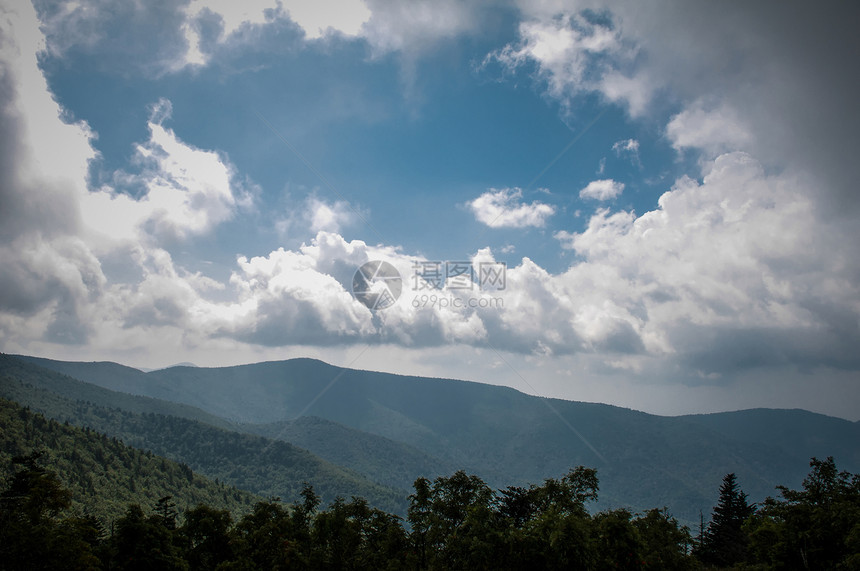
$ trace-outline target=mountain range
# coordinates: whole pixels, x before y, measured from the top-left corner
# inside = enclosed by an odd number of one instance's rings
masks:
[[[298,468],[277,474],[284,496],[291,497],[300,486],[290,478],[322,478],[326,496],[366,495],[385,508],[402,512],[411,482],[420,475],[431,478],[461,469],[477,475],[495,487],[538,483],[580,465],[596,468],[601,482],[598,508],[626,507],[636,511],[665,506],[683,522],[698,522],[700,510],[707,515],[714,504],[722,476],[732,471],[753,502],[776,493],[776,485],[798,486],[808,471],[810,457],[833,456],[841,469],[857,472],[860,465],[860,424],[805,411],[759,409],[716,414],[664,417],[608,405],[535,397],[507,388],[457,380],[405,376],[335,367],[313,359],[298,359],[219,368],[178,366],[147,372],[110,362],[64,362],[33,357],[4,355],[0,360],[1,394],[58,419],[89,423],[92,428],[133,440],[135,445],[185,463],[201,473],[260,495],[275,493],[264,477],[251,476],[288,462],[272,450],[308,455],[300,462],[288,461]],[[211,460],[201,449],[208,442],[223,444]],[[239,445],[259,452],[231,457]],[[76,411],[86,400],[93,409],[88,416]]]

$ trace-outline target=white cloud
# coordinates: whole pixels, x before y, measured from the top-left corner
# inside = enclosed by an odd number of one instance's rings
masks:
[[[475,215],[477,220],[490,227],[495,228],[509,227],[513,228],[536,227],[544,227],[547,218],[553,215],[555,211],[554,207],[537,201],[527,204],[520,202],[522,195],[522,190],[518,188],[510,188],[506,189],[491,189],[467,204]]]
[[[378,53],[384,53],[392,51],[419,52],[442,39],[450,39],[473,29],[480,24],[478,8],[480,4],[453,0],[414,0],[406,3],[395,0],[366,0],[373,16],[363,25],[362,34]]]
[[[581,190],[579,194],[580,198],[592,199],[601,201],[614,199],[622,193],[625,187],[623,183],[618,182],[611,179],[602,179],[591,181],[586,187]]]
[[[836,369],[857,373],[860,313],[855,227],[826,213],[816,201],[830,178],[773,169],[745,153],[718,153],[741,144],[763,149],[762,126],[775,111],[740,107],[741,91],[704,97],[725,69],[707,64],[725,60],[745,66],[744,59],[730,58],[708,34],[698,49],[680,25],[678,41],[696,51],[695,64],[676,56],[677,78],[653,65],[663,52],[640,33],[661,14],[636,19],[622,10],[612,27],[578,17],[527,21],[521,42],[497,54],[515,65],[535,61],[550,90],[561,98],[588,89],[628,103],[632,114],[645,108],[655,93],[639,86],[661,85],[673,91],[682,108],[665,130],[676,149],[696,148],[715,156],[703,158],[702,181],[681,177],[660,199],[658,208],[641,215],[599,209],[582,232],[558,231],[554,236],[576,254],[576,264],[554,275],[527,258],[507,268],[508,288],[501,292],[436,291],[446,306],[415,307],[411,290],[392,308],[373,314],[348,294],[354,269],[369,259],[389,259],[411,285],[412,256],[394,247],[372,247],[360,241],[346,241],[338,232],[352,221],[344,203],[309,202],[307,223],[320,231],[308,245],[240,258],[228,285],[182,268],[164,248],[163,238],[191,240],[229,219],[247,198],[226,155],[192,147],[165,125],[167,105],[158,106],[149,125],[149,138],[138,146],[140,173],[129,175],[146,191],[137,199],[108,186],[92,193],[87,187],[88,162],[96,156],[86,124],[70,122],[51,96],[35,57],[42,44],[38,22],[29,4],[2,8],[0,43],[0,84],[6,97],[0,129],[3,143],[0,194],[0,345],[45,354],[66,343],[113,357],[122,351],[195,350],[222,352],[240,347],[252,353],[266,347],[372,342],[411,348],[489,345],[521,355],[587,355],[592,367],[638,375],[660,374],[704,384],[740,371],[749,378],[762,367]],[[491,227],[543,227],[556,209],[540,202],[524,203],[520,189],[490,190],[468,204],[478,220]],[[425,42],[472,25],[433,22],[433,12],[414,16],[414,29],[426,28]],[[391,26],[390,37],[377,19],[378,46],[407,50],[408,33]],[[486,310],[457,304],[472,295],[485,300],[497,297],[504,303]],[[641,67],[625,67],[634,51],[629,44],[651,50]],[[629,78],[632,89],[609,91],[610,78]],[[614,187],[606,185],[583,196],[609,197]],[[812,161],[817,154],[795,150],[785,156]],[[830,150],[834,144],[821,137],[803,138]],[[473,262],[492,261],[492,251],[480,250]],[[735,77],[757,77],[746,68]],[[713,47],[718,53],[712,58],[700,55]],[[441,3],[453,13],[464,8]]]
[[[675,149],[696,148],[704,151],[711,157],[727,151],[749,149],[753,139],[752,134],[733,108],[725,103],[715,108],[707,108],[701,99],[673,117],[667,125],[666,134]]]
[[[537,63],[539,78],[546,82],[548,94],[568,104],[571,97],[581,92],[597,90],[607,76],[618,78],[616,66],[618,61],[630,59],[636,53],[621,42],[621,35],[607,22],[595,20],[583,14],[555,13],[552,17],[528,20],[519,24],[519,41],[494,52],[487,56],[485,63],[495,60],[512,70],[529,63]],[[622,96],[612,93],[608,97],[614,101]]]
[[[611,146],[617,157],[625,157],[631,161],[635,165],[641,168],[642,165],[639,154],[639,142],[633,138],[625,140],[618,141]]]
[[[174,69],[179,69],[185,65],[207,65],[209,56],[199,30],[202,17],[213,15],[220,20],[222,27],[221,33],[215,40],[215,44],[222,44],[229,41],[255,41],[255,35],[251,34],[246,38],[238,38],[243,31],[257,29],[263,26],[277,24],[290,20],[301,28],[306,40],[317,40],[333,33],[357,37],[372,14],[363,0],[248,0],[241,2],[226,0],[194,0],[184,8],[185,20],[182,28],[187,44],[187,50],[182,61]]]
[[[160,124],[170,115],[170,101],[162,100],[152,108],[152,119],[148,124],[150,135],[149,141],[136,146],[136,160],[143,170],[138,174],[117,177],[126,184],[137,183],[145,188],[145,194],[136,200],[109,187],[81,196],[82,212],[86,226],[100,236],[109,240],[135,240],[144,234],[159,238],[169,237],[182,239],[207,233],[215,226],[231,218],[238,207],[250,206],[252,193],[239,181],[231,164],[217,152],[195,148],[181,141],[172,130]]]
[[[362,25],[370,19],[371,13],[364,1],[360,0],[292,0],[285,3],[285,7],[291,18],[303,28],[308,39],[314,39],[322,37],[327,31],[334,31],[349,36],[355,36],[360,33]]]
[[[282,23],[288,19],[300,27],[306,41],[324,39],[333,34],[366,40],[378,55],[395,51],[413,54],[423,51],[440,40],[451,38],[471,30],[479,24],[477,5],[455,0],[432,1],[416,0],[407,4],[389,0],[287,0],[283,2],[272,0],[260,0],[238,3],[227,0],[193,0],[185,9],[186,21],[182,27],[188,47],[182,63],[176,69],[188,64],[205,65],[209,60],[198,30],[201,16],[213,14],[221,20],[224,29],[215,43],[234,41],[243,29]],[[248,41],[253,41],[253,36],[249,36]]]
[[[613,144],[612,148],[616,153],[617,156],[630,153],[638,155],[639,147],[639,142],[634,139],[620,140]]]
[[[306,213],[305,215],[309,222],[312,233],[316,234],[321,231],[339,233],[343,227],[349,226],[355,224],[359,219],[359,213],[345,201],[339,201],[329,204],[315,196],[309,196],[306,202]],[[365,217],[365,212],[360,217]]]
[[[0,343],[30,342],[78,345],[99,340],[113,345],[123,339],[132,342],[124,324],[139,323],[137,342],[145,344],[150,327],[184,327],[207,306],[200,293],[219,287],[213,280],[175,268],[169,254],[156,245],[165,234],[181,238],[204,233],[230,217],[235,209],[248,202],[242,188],[233,182],[233,169],[219,154],[187,146],[158,122],[169,116],[169,103],[162,102],[154,108],[149,141],[138,146],[142,173],[117,178],[140,182],[146,191],[138,200],[109,186],[93,192],[87,186],[89,161],[97,156],[90,143],[94,136],[86,124],[65,122],[68,117],[52,97],[36,59],[44,44],[35,12],[27,3],[12,9],[2,6],[0,64],[7,100],[0,123],[0,138],[8,152],[1,160],[9,161],[0,172],[2,191],[0,259],[7,270],[0,281]],[[105,263],[128,281],[112,281],[105,272]]]
[[[29,2],[14,6],[0,5],[0,87],[4,94],[4,104],[0,110],[0,140],[4,149],[0,165],[0,261],[4,268],[0,282],[0,310],[5,316],[0,322],[0,342],[6,342],[20,331],[29,331],[59,343],[80,342],[88,333],[88,327],[77,319],[82,307],[101,292],[105,281],[99,262],[78,235],[81,227],[79,199],[85,193],[89,161],[96,155],[89,143],[93,135],[85,123],[68,123],[61,120],[62,110],[52,98],[37,62],[37,54],[45,45],[35,13]]]

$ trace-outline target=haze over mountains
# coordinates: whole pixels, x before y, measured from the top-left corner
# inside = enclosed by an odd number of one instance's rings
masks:
[[[251,474],[275,469],[286,493],[294,493],[301,482],[289,489],[286,479],[306,477],[299,467],[308,467],[307,476],[323,479],[324,496],[361,494],[390,508],[404,498],[415,477],[446,475],[460,468],[478,475],[495,487],[524,484],[562,475],[577,464],[597,468],[600,481],[600,507],[629,507],[636,510],[665,506],[683,521],[698,521],[699,510],[709,514],[722,476],[733,471],[753,502],[775,494],[774,485],[797,486],[808,472],[810,457],[834,456],[839,468],[855,472],[860,468],[860,424],[799,410],[756,410],[678,417],[662,417],[613,406],[533,397],[508,388],[455,380],[414,377],[339,368],[309,358],[220,368],[173,367],[146,373],[114,363],[63,362],[24,356],[1,356],[2,395],[61,419],[77,415],[98,430],[124,434],[133,444],[184,462],[202,473],[256,493],[274,493]],[[200,447],[226,441],[258,451],[230,458],[223,448],[210,451],[219,460],[206,459]],[[73,401],[89,401],[90,413],[70,412]],[[300,448],[311,452],[299,463],[293,459]],[[176,436],[158,440],[156,434]],[[180,446],[183,439],[195,446]]]

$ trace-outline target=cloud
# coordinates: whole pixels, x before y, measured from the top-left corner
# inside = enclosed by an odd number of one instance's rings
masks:
[[[702,150],[712,157],[728,151],[745,150],[749,149],[753,139],[748,127],[739,117],[737,112],[726,103],[709,110],[701,99],[671,118],[666,128],[666,134],[675,149],[680,150],[694,148]]]
[[[495,228],[509,227],[511,228],[542,227],[546,224],[546,219],[555,213],[555,207],[537,201],[527,204],[520,202],[522,195],[522,190],[518,188],[507,189],[491,189],[467,204],[475,215],[477,220],[490,227]]]
[[[35,2],[48,50],[55,58],[77,53],[98,56],[95,65],[103,69],[133,70],[137,73],[147,75],[159,75],[168,71],[180,69],[188,45],[181,25],[185,20],[182,2],[130,2],[119,4],[103,0],[80,0],[73,2],[51,1]]]
[[[179,31],[185,42],[185,49],[168,68],[176,72],[187,66],[206,66],[217,50],[226,45],[253,44],[259,43],[265,27],[296,27],[305,41],[318,41],[336,37],[366,40],[377,55],[393,52],[407,53],[412,57],[444,39],[449,39],[475,29],[480,23],[479,4],[452,0],[436,1],[416,0],[408,4],[387,0],[289,0],[285,1],[265,0],[238,3],[222,0],[193,0],[184,7]]]
[[[237,259],[228,282],[186,269],[168,249],[179,242],[189,247],[237,214],[250,199],[247,187],[224,152],[191,146],[168,125],[169,103],[154,105],[147,136],[135,148],[135,163],[108,187],[89,189],[89,162],[97,156],[90,127],[69,117],[52,97],[36,59],[44,40],[30,5],[4,6],[0,26],[0,114],[0,265],[0,346],[44,354],[64,345],[115,356],[129,350],[143,356],[158,350],[244,351],[241,358],[271,348],[372,344],[417,350],[429,347],[492,347],[524,358],[575,355],[594,369],[679,380],[697,385],[752,378],[760,371],[846,371],[844,379],[860,370],[856,349],[860,344],[860,267],[854,247],[858,234],[854,220],[824,206],[855,196],[839,190],[855,171],[852,104],[857,86],[837,73],[850,68],[837,52],[843,42],[810,44],[811,56],[790,42],[787,32],[802,16],[776,12],[773,24],[752,6],[752,21],[705,4],[677,13],[612,2],[609,12],[579,12],[564,17],[548,2],[524,7],[519,40],[493,55],[513,68],[533,70],[551,95],[569,103],[580,94],[596,93],[627,106],[633,116],[665,109],[653,102],[665,96],[673,110],[659,119],[677,152],[700,152],[700,173],[678,179],[645,214],[600,207],[581,230],[558,230],[553,236],[576,256],[570,268],[553,274],[527,257],[507,265],[504,291],[446,287],[433,291],[414,275],[414,263],[428,260],[393,246],[372,246],[340,235],[354,221],[348,204],[311,197],[298,212],[317,235],[299,247],[246,251]],[[407,50],[474,29],[478,8],[454,3],[429,4],[412,15],[394,4],[368,3],[373,13],[361,31],[382,50]],[[105,3],[83,2],[63,6],[40,2],[52,49],[88,49],[125,48],[94,21],[114,22]],[[481,224],[498,228],[545,227],[555,207],[539,202],[524,203],[521,189],[490,189],[467,204]],[[397,305],[374,314],[349,294],[355,268],[373,258],[394,263],[407,286]],[[144,47],[162,40],[147,65],[164,65],[187,48],[178,17],[161,35],[139,40]],[[251,41],[261,27],[290,24],[285,10],[262,14],[263,21],[216,19],[238,41]],[[607,200],[621,193],[620,182],[594,181],[580,193],[583,197]],[[795,32],[805,38],[823,37],[821,22],[833,21],[826,7]],[[153,30],[155,18],[144,3],[116,9],[119,20],[135,14]],[[472,270],[496,260],[486,247],[471,255]],[[198,20],[204,33],[216,14],[200,11]],[[814,70],[822,55],[833,56],[834,65]],[[631,139],[617,143],[616,152],[633,152]],[[76,33],[72,21],[100,33]],[[780,48],[799,59],[775,57]]]
[[[339,233],[343,227],[355,224],[361,217],[365,217],[366,213],[359,214],[348,202],[340,200],[330,204],[314,196],[309,196],[306,202],[306,216],[312,233],[316,234],[321,231]]]
[[[584,198],[603,201],[613,199],[619,196],[623,191],[626,186],[622,183],[609,179],[602,179],[590,182],[586,187],[581,190],[579,194],[580,198]]]
[[[613,144],[612,148],[617,157],[626,157],[635,165],[641,167],[642,166],[639,154],[639,142],[634,139],[620,140]]]
[[[161,101],[154,107],[149,140],[136,147],[140,173],[116,177],[145,190],[137,199],[119,188],[105,187],[92,191],[88,186],[89,162],[98,156],[91,143],[95,136],[84,122],[74,122],[52,97],[36,57],[45,44],[34,9],[26,3],[13,9],[1,8],[0,80],[5,102],[0,123],[0,144],[4,150],[0,202],[0,261],[7,270],[0,279],[0,343],[26,341],[81,345],[104,335],[111,344],[129,336],[120,332],[133,325],[141,327],[144,342],[148,328],[166,325],[184,327],[193,315],[203,315],[206,304],[201,292],[218,288],[214,281],[175,267],[169,254],[157,245],[164,239],[185,239],[208,232],[249,201],[245,186],[236,182],[233,168],[220,154],[188,146],[160,122],[169,117],[169,102]],[[111,275],[125,276],[123,281],[112,280]]]
[[[440,40],[452,38],[472,30],[480,25],[480,3],[451,0],[417,0],[407,3],[400,2],[396,0],[366,0],[373,16],[364,24],[361,34],[379,54],[395,51],[414,53],[422,51]]]
[[[259,40],[259,31],[266,26],[282,26],[290,24],[299,27],[306,41],[318,40],[334,35],[357,37],[372,14],[363,0],[289,0],[284,2],[273,0],[254,0],[239,3],[221,0],[193,0],[184,9],[185,21],[181,28],[186,40],[187,50],[182,61],[175,67],[179,69],[185,65],[207,66],[212,53],[218,46],[233,43],[254,43]],[[212,28],[212,23],[217,23],[219,29],[214,33],[210,31],[208,38],[200,32],[207,27]]]
[[[512,71],[530,64],[537,64],[537,77],[546,84],[548,94],[566,104],[571,103],[571,98],[580,93],[601,89],[604,82],[612,82],[618,93],[630,91],[628,87],[621,87],[622,76],[618,75],[618,62],[631,59],[636,52],[621,41],[621,36],[615,29],[611,21],[589,12],[576,13],[553,13],[551,17],[530,19],[519,24],[519,40],[489,54],[483,64],[496,61]],[[620,98],[614,92],[604,88],[605,94],[612,100]],[[633,98],[627,97],[628,102],[632,105]]]
[[[199,149],[185,143],[170,129],[160,123],[170,117],[170,102],[163,99],[152,107],[152,117],[148,125],[150,135],[149,140],[136,146],[134,159],[141,169],[137,174],[120,173],[116,180],[130,188],[143,188],[143,194],[137,199],[112,187],[105,187],[96,192],[86,193],[81,198],[83,219],[88,229],[109,240],[136,240],[145,235],[160,239],[186,239],[192,236],[206,234],[219,224],[230,219],[238,208],[251,206],[254,188],[238,178],[234,168],[226,157],[214,151]]]
[[[0,142],[2,167],[0,173],[0,261],[4,268],[0,286],[0,312],[6,314],[0,325],[0,340],[4,341],[22,330],[60,342],[79,342],[87,336],[87,328],[75,323],[81,305],[98,296],[106,282],[99,263],[79,237],[81,218],[78,200],[85,193],[89,161],[97,155],[89,144],[93,135],[85,123],[67,123],[60,119],[65,116],[48,91],[46,82],[38,66],[36,55],[45,43],[33,8],[27,3],[13,7],[4,5],[0,9],[0,89],[4,103],[0,112]]]
[[[860,206],[860,193],[856,193],[856,180],[860,179],[860,163],[853,158],[856,136],[860,129],[860,114],[846,112],[860,97],[860,86],[854,74],[845,73],[854,63],[859,41],[852,24],[860,15],[860,4],[832,4],[813,11],[803,9],[802,4],[769,2],[739,3],[729,10],[718,4],[700,3],[681,10],[671,3],[649,8],[636,1],[552,0],[544,2],[517,2],[524,22],[520,27],[520,38],[499,53],[516,54],[513,62],[529,61],[538,66],[538,77],[548,85],[548,93],[566,105],[583,92],[596,93],[627,106],[633,117],[659,113],[668,106],[679,107],[669,139],[678,147],[702,149],[709,160],[724,152],[744,150],[772,168],[784,168],[813,175],[820,183],[819,201],[836,215],[855,214]],[[612,23],[610,46],[599,56],[572,40],[565,43],[558,38],[577,37],[575,22],[587,14],[599,14]],[[714,128],[723,119],[725,130]],[[591,66],[592,74],[581,72]]]
[[[859,293],[848,277],[857,271],[836,231],[816,216],[802,185],[790,177],[767,176],[758,162],[742,152],[719,156],[701,185],[684,177],[659,199],[660,208],[638,217],[626,212],[597,211],[582,234],[560,236],[587,262],[573,266],[566,275],[573,283],[583,280],[634,315],[647,316],[639,332],[649,351],[674,353],[689,366],[699,366],[706,373],[737,367],[812,360],[814,355],[833,366],[847,366],[857,360],[848,353],[844,339],[860,340],[856,326],[837,319],[831,309],[837,306],[857,316]],[[754,352],[761,361],[732,363],[720,349],[725,340],[768,332],[758,344],[769,349]],[[820,251],[831,251],[828,261],[816,260]],[[818,334],[827,336],[827,343],[813,341]],[[794,229],[789,235],[782,230],[788,226]]]

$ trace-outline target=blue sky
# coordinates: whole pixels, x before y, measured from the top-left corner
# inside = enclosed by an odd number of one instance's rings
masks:
[[[380,0],[193,2],[122,4],[94,1],[2,2],[3,160],[0,247],[0,350],[67,359],[114,361],[153,368],[187,360],[207,367],[309,355],[350,367],[478,380],[547,396],[611,403],[665,415],[753,407],[801,407],[857,420],[860,416],[860,318],[856,139],[857,51],[848,7],[834,4],[815,11],[801,3],[662,3],[646,9],[637,2],[392,2]],[[463,290],[450,282],[427,304],[428,289],[416,290],[415,263],[506,263],[505,291]],[[351,294],[353,273],[369,260],[387,260],[404,276],[404,289],[396,305],[373,312]]]

